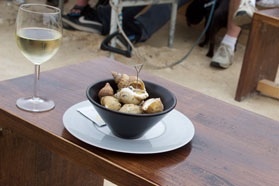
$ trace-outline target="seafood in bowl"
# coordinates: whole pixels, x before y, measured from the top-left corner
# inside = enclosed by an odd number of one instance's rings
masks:
[[[162,118],[176,106],[176,97],[172,92],[165,88],[157,84],[151,82],[145,81],[141,81],[145,84],[139,88],[132,86],[128,85],[129,89],[138,93],[134,98],[141,100],[136,102],[137,104],[126,102],[128,103],[124,103],[116,98],[121,90],[126,87],[119,88],[118,84],[115,81],[115,79],[107,79],[93,84],[88,87],[86,95],[88,99],[108,126],[114,135],[123,138],[131,139],[138,138],[145,134],[148,130],[161,120]],[[100,91],[108,82],[110,86],[114,91],[114,94],[109,102],[113,100],[113,109],[108,108],[108,106],[101,104],[101,100],[106,98],[106,96],[100,98],[98,94]],[[121,105],[120,109],[118,103],[115,104],[116,99]],[[106,104],[111,106],[110,104],[106,103]],[[146,95],[147,92],[148,98]]]
[[[101,88],[98,94],[101,100],[101,104],[107,108],[114,110],[117,110],[121,112],[134,113],[140,114],[141,113],[151,113],[162,112],[164,109],[163,103],[162,103],[160,98],[154,98],[146,100],[149,96],[148,92],[146,90],[144,82],[140,79],[134,76],[128,76],[127,74],[123,74],[115,72],[111,72],[118,89],[115,94],[111,85],[107,82],[103,88]],[[124,108],[120,107],[119,109],[119,103],[123,105]],[[107,101],[102,101],[104,96]],[[137,112],[136,113],[135,108],[137,108]],[[110,100],[113,103],[109,103]],[[111,97],[106,97],[110,95]],[[113,96],[115,99],[111,98]],[[138,108],[140,108],[140,112]]]

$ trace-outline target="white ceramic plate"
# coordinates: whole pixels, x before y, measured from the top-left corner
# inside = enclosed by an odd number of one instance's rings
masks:
[[[165,152],[173,150],[181,147],[185,145],[190,142],[194,135],[195,131],[194,127],[191,121],[184,115],[175,109],[173,110],[145,134],[141,138],[135,139],[124,139],[117,137],[112,134],[107,126],[99,127],[91,121],[79,113],[76,109],[83,107],[87,107],[92,104],[88,101],[84,101],[70,107],[64,114],[63,118],[63,122],[66,129],[74,136],[80,140],[88,144],[104,149],[119,152],[135,154],[151,154]]]

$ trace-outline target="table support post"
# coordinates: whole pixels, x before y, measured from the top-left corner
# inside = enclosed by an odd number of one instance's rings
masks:
[[[255,13],[253,18],[248,40],[242,65],[241,71],[237,88],[236,93],[235,100],[241,101],[247,96],[256,91],[257,84],[259,80],[266,79],[271,81],[275,80],[279,63],[278,61],[279,55],[277,51],[279,48],[279,31],[279,9],[269,9],[271,10],[266,10]]]

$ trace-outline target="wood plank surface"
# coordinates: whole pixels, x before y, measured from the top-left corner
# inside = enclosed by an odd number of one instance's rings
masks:
[[[74,186],[86,186],[90,185],[99,186],[103,186],[103,178],[95,175],[87,169],[79,166],[74,162],[65,160],[65,159],[53,152],[51,152],[39,145],[17,134],[9,129],[4,129],[0,138],[0,185],[3,186],[65,186],[69,185]]]
[[[177,97],[178,101],[176,109],[185,114],[194,124],[196,131],[192,142],[179,149],[166,153],[151,155],[135,155],[106,151],[86,144],[70,135],[63,126],[62,117],[67,109],[78,102],[86,100],[85,92],[88,85],[96,81],[111,78],[110,72],[115,71],[131,75],[135,74],[134,69],[107,58],[101,58],[91,61],[41,73],[41,94],[53,99],[57,105],[54,110],[40,114],[21,111],[15,106],[16,98],[32,94],[32,75],[5,81],[0,83],[0,125],[11,128],[35,142],[61,155],[67,159],[73,161],[99,175],[119,185],[277,185],[279,181],[278,173],[279,151],[279,123],[275,121],[188,89],[163,79],[145,73],[141,74],[141,79],[152,81],[162,85],[171,90]]]
[[[257,87],[257,92],[258,90],[261,94],[274,98],[279,99],[279,84],[276,84],[275,82],[264,79],[260,81],[259,80]]]

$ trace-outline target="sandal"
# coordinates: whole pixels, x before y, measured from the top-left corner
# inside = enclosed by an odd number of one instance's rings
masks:
[[[86,9],[90,6],[88,5],[84,6],[80,6],[76,5],[69,11],[71,12],[67,14],[68,16],[73,17],[79,17],[83,15],[83,13],[85,10]],[[76,10],[76,12],[73,11]]]

